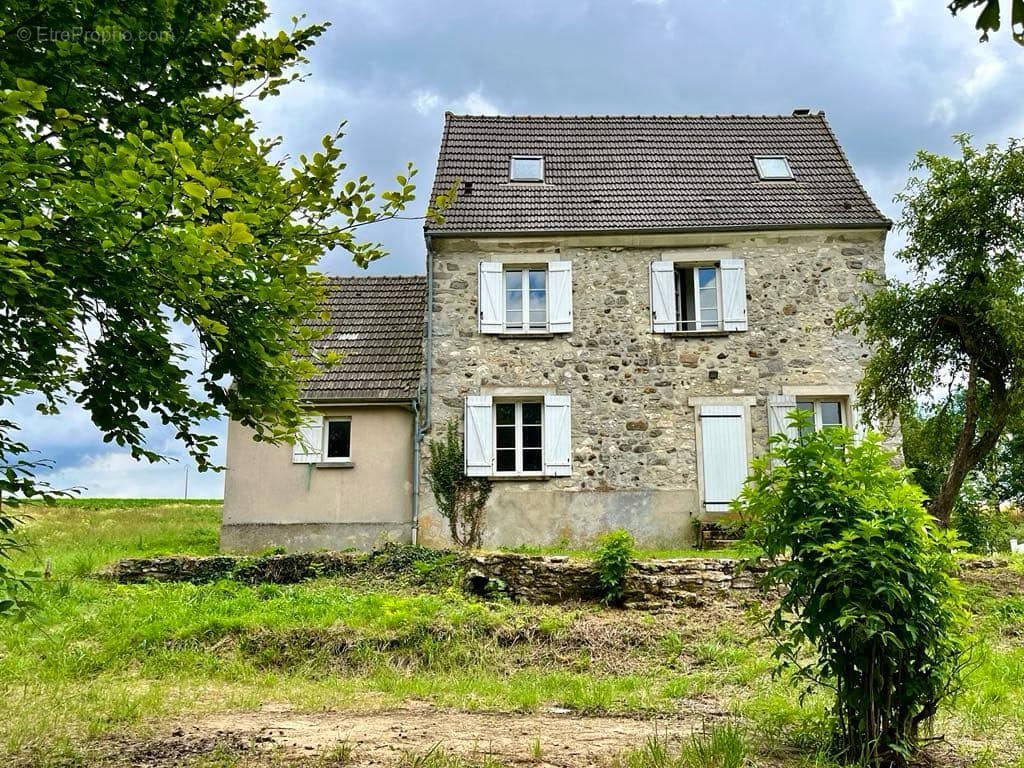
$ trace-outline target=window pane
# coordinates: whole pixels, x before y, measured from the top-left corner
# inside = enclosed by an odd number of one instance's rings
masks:
[[[717,269],[713,267],[701,267],[699,270],[699,285],[702,290],[707,288],[716,289],[717,277]]]
[[[522,289],[522,271],[518,270],[509,270],[505,272],[505,284],[507,290],[514,290],[518,291]]]
[[[499,403],[495,405],[496,424],[501,425],[515,425],[515,403]]]
[[[515,180],[541,180],[543,176],[542,158],[517,157],[513,157],[511,161],[511,178]]]
[[[520,311],[508,311],[506,314],[506,327],[511,328],[522,328],[523,313]]]
[[[351,421],[328,421],[328,428],[327,451],[327,458],[348,458],[350,455],[350,439]]]
[[[542,423],[542,404],[537,402],[522,403],[523,424],[534,425],[538,425]]]
[[[821,401],[819,405],[821,414],[821,420],[822,426],[842,426],[842,409],[839,401]]]
[[[496,440],[498,449],[514,449],[516,445],[515,426],[498,426],[496,429]]]
[[[523,426],[523,448],[541,448],[541,433],[542,431],[540,426]]]
[[[546,286],[546,271],[542,270],[529,270],[529,288],[532,290],[543,290]]]
[[[787,179],[792,177],[792,173],[786,157],[760,157],[755,159],[755,163],[759,174],[762,179],[775,179],[780,178]]]
[[[516,469],[515,455],[515,450],[503,450],[499,449],[496,453],[496,468],[498,472],[514,472]]]
[[[523,452],[523,471],[530,472],[536,472],[543,470],[542,459],[542,450],[538,449],[525,449]]]
[[[712,267],[701,267],[698,272],[700,311],[700,318],[702,327],[716,327],[718,323],[718,314],[717,301],[718,297],[717,280],[717,269]]]
[[[535,291],[531,290],[529,295],[530,307],[530,314],[529,314],[531,326],[536,326],[544,327],[546,324],[546,294],[542,291]]]

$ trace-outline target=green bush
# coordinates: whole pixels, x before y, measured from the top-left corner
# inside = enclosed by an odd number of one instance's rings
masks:
[[[1011,521],[1008,513],[984,498],[975,485],[967,481],[963,487],[955,505],[951,517],[951,526],[956,529],[959,538],[968,544],[971,551],[978,554],[988,554],[994,551],[1008,549],[1010,537]]]
[[[604,602],[610,605],[619,605],[623,599],[625,578],[636,550],[634,539],[627,531],[620,529],[602,535],[597,539],[595,556]]]
[[[905,765],[941,701],[958,688],[963,664],[965,613],[959,583],[953,578],[955,534],[940,529],[923,508],[924,493],[908,479],[908,470],[895,467],[875,436],[856,443],[850,430],[828,429],[791,438],[773,436],[769,455],[758,459],[736,506],[748,526],[747,537],[768,559],[766,586],[784,588],[768,624],[776,640],[775,659],[806,681],[808,691],[821,684],[834,690],[835,750],[839,757],[872,765]],[[808,660],[808,646],[817,653]]]

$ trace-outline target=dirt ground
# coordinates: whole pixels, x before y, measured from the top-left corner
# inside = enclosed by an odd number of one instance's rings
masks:
[[[111,741],[103,751],[111,764],[128,764],[141,768],[166,768],[184,766],[219,752],[244,755],[243,766],[254,766],[296,763],[313,765],[345,746],[348,766],[396,766],[435,747],[477,762],[488,757],[501,764],[535,766],[539,768],[602,766],[620,752],[642,745],[646,738],[655,734],[669,740],[686,739],[723,715],[710,700],[704,709],[698,700],[689,712],[663,719],[636,719],[624,717],[582,717],[556,710],[532,715],[438,710],[426,704],[370,713],[331,712],[325,713],[303,713],[272,705],[255,712],[224,713],[172,723],[144,742]]]

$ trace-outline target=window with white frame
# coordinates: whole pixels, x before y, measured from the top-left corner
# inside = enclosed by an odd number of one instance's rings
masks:
[[[319,413],[309,413],[300,427],[298,436],[293,445],[293,463],[315,464],[326,463],[349,463],[351,459],[351,417],[327,417]]]
[[[547,312],[548,299],[547,292],[547,267],[543,268],[505,268],[504,273],[504,286],[505,326],[506,330],[533,331],[548,331]]]
[[[813,431],[819,431],[825,428],[846,426],[844,416],[846,404],[844,399],[838,398],[807,398],[797,397],[796,402],[796,408],[811,415],[814,424],[803,427],[802,432],[807,433]]]
[[[495,474],[543,474],[543,401],[521,401],[519,402],[499,402],[494,404],[495,454]]]
[[[349,461],[351,457],[351,420],[347,418],[330,418],[325,421],[324,461]]]
[[[663,259],[652,262],[650,272],[652,330],[657,333],[698,333],[747,331],[747,315],[745,277],[745,262],[741,259],[723,258],[716,261],[703,262],[694,260],[678,261]]]
[[[571,431],[570,400],[567,395],[549,395],[498,399],[488,395],[467,396],[465,403],[465,471],[468,476],[504,477],[567,476],[571,473]]]
[[[754,162],[760,179],[765,180],[792,180],[794,177],[790,166],[788,160],[785,156],[754,156]]]
[[[480,262],[478,270],[478,295],[479,331],[485,334],[545,334],[568,333],[572,332],[572,266],[570,261],[553,261],[545,264],[526,264],[510,262]]]
[[[544,158],[540,156],[517,155],[510,158],[510,179],[513,181],[521,181],[540,182],[544,180]]]
[[[675,284],[676,326],[679,331],[722,330],[721,317],[719,309],[721,304],[720,291],[720,270],[718,265],[677,266],[674,271]]]

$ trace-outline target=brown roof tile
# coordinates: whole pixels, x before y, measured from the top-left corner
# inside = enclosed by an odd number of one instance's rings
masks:
[[[858,180],[822,113],[779,116],[462,116],[447,114],[434,184],[434,196],[449,188],[456,179],[472,183],[471,195],[462,186],[442,225],[427,224],[428,234],[631,230],[680,231],[689,230],[869,226],[888,227],[891,222],[877,209]],[[538,183],[508,181],[511,155],[544,155],[545,181]],[[786,155],[795,177],[793,181],[761,181],[752,162],[755,155]]]
[[[341,352],[344,359],[331,370],[320,374],[305,383],[304,397],[313,401],[348,400],[397,400],[417,397],[420,387],[423,353],[426,299],[426,278],[422,276],[378,276],[350,277],[328,276],[323,306],[330,315],[326,321],[317,318],[313,324],[329,326],[328,334],[317,344],[320,349]]]

